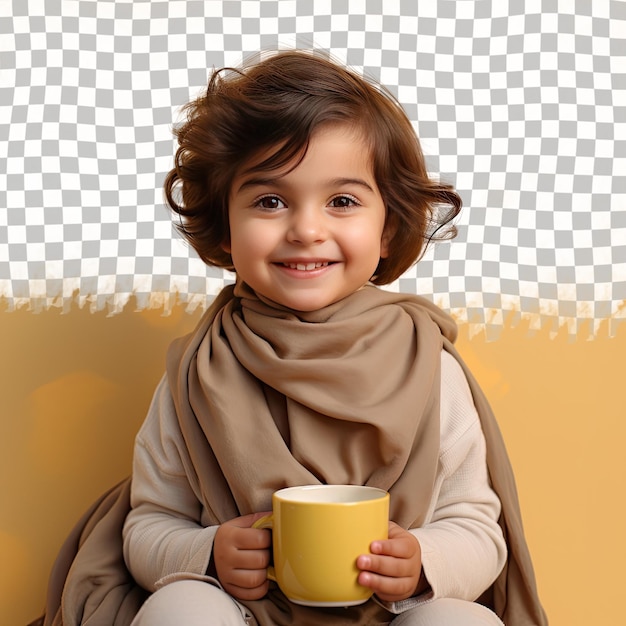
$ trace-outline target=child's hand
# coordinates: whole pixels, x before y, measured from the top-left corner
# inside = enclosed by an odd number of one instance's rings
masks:
[[[270,559],[270,551],[271,535],[269,530],[251,528],[252,524],[266,513],[256,513],[233,519],[224,523],[219,528],[215,536],[213,550],[213,557],[218,579],[225,591],[235,598],[242,600],[256,600],[262,598],[268,591],[267,569]]]
[[[416,537],[393,522],[390,522],[388,540],[373,542],[370,547],[372,554],[358,556],[357,566],[361,571],[358,578],[360,584],[373,590],[380,600],[390,602],[404,600],[416,594],[424,586],[425,580],[420,578],[421,572],[421,548]]]

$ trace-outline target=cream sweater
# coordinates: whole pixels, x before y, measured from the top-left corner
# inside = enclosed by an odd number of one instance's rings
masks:
[[[446,597],[474,600],[494,582],[506,560],[506,545],[497,521],[500,513],[500,502],[490,486],[487,472],[485,441],[465,376],[454,358],[442,350],[441,363],[441,440],[438,469],[429,509],[424,525],[411,531],[421,544],[423,568],[432,590],[422,597],[387,606],[393,612],[399,612],[433,598]],[[139,584],[152,592],[173,579],[192,577],[216,582],[206,575],[217,526],[209,526],[207,513],[189,486],[179,451],[184,444],[165,377],[158,386],[146,419],[137,436],[134,453],[131,500],[132,508],[124,525],[124,555],[128,568]]]

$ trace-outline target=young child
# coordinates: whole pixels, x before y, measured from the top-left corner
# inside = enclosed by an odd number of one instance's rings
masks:
[[[313,52],[277,52],[252,67],[214,72],[206,94],[187,106],[188,121],[179,129],[176,163],[165,184],[167,201],[178,216],[180,231],[208,264],[235,270],[237,283],[222,290],[193,333],[171,345],[166,370],[136,441],[132,482],[126,481],[97,502],[68,538],[54,569],[45,624],[227,625],[345,624],[542,626],[548,624],[538,599],[532,566],[524,538],[513,477],[501,437],[486,400],[454,348],[455,322],[425,299],[378,289],[396,279],[419,258],[429,240],[453,234],[451,223],[462,202],[450,187],[430,180],[414,130],[398,103],[380,88]],[[360,484],[380,487],[391,493],[389,537],[358,558],[359,582],[375,592],[370,601],[352,608],[313,608],[292,604],[267,577],[271,532],[251,527],[271,506],[271,493],[285,486],[317,483]]]
[[[151,593],[132,624],[392,624],[526,625],[547,623],[540,605],[520,523],[514,484],[501,440],[485,399],[454,349],[455,324],[443,312],[417,296],[390,293],[375,287],[395,280],[419,258],[430,238],[451,236],[461,200],[451,187],[429,179],[415,130],[397,102],[381,88],[317,54],[291,51],[274,54],[253,66],[215,71],[206,93],[187,106],[187,122],[179,128],[176,162],[165,183],[167,202],[179,216],[179,230],[206,263],[235,271],[237,284],[224,288],[192,334],[174,343],[168,354],[167,371],[136,440],[130,509],[124,525],[124,559],[135,580]],[[251,527],[271,506],[271,493],[286,486],[317,483],[368,484],[391,493],[389,540],[375,542],[358,560],[359,582],[375,592],[372,601],[347,609],[309,608],[290,603],[265,574],[270,558],[271,532]]]

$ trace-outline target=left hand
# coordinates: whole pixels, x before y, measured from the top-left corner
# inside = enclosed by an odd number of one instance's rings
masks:
[[[380,600],[390,602],[404,600],[414,595],[428,584],[421,574],[422,570],[421,557],[421,547],[416,537],[393,522],[389,522],[388,540],[374,541],[370,547],[371,554],[359,556],[356,564],[361,571],[358,577],[359,584],[373,590]]]

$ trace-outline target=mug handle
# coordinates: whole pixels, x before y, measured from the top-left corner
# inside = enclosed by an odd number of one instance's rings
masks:
[[[273,529],[273,514],[268,514],[258,519],[252,526],[252,528],[259,529]],[[277,582],[274,565],[269,565],[267,571],[267,578],[272,581]]]

